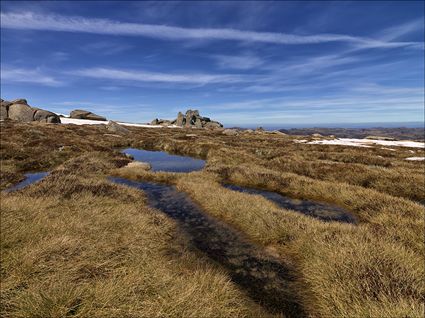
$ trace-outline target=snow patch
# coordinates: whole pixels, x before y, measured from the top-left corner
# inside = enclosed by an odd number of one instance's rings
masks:
[[[107,124],[110,122],[108,121],[99,121],[95,120],[77,119],[71,118],[61,117],[61,123],[64,124],[86,125],[94,125]]]
[[[404,147],[419,148],[425,148],[425,143],[421,142],[411,141],[406,140],[402,141],[392,141],[382,140],[366,139],[344,138],[338,138],[340,139],[326,140],[319,140],[308,142],[306,143],[309,144],[335,145],[351,146],[360,147],[372,147],[373,145],[392,146]],[[299,140],[295,142],[304,142]]]
[[[404,160],[415,161],[421,161],[425,160],[425,157],[409,157]]]
[[[64,124],[88,125],[105,125],[109,123],[109,121],[99,121],[95,120],[79,119],[63,117],[61,117],[61,123]],[[152,128],[182,128],[180,127],[175,125],[167,126],[156,125],[142,124],[133,123],[117,122],[119,124],[125,126],[137,127]]]

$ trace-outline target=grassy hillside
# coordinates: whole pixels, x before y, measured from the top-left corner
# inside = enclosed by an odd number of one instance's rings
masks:
[[[364,148],[294,143],[294,137],[270,133],[242,134],[238,136],[226,136],[214,131],[202,130],[130,128],[131,133],[123,136],[109,133],[101,126],[48,125],[1,122],[1,189],[16,182],[28,171],[53,171],[45,180],[16,193],[1,194],[2,207],[1,221],[2,317],[150,317],[154,316],[215,317],[251,317],[291,315],[287,313],[273,313],[254,301],[244,289],[233,281],[227,270],[196,249],[174,221],[149,207],[143,192],[110,183],[105,177],[114,175],[136,180],[151,180],[171,184],[185,192],[209,214],[241,232],[262,250],[295,269],[297,279],[291,290],[301,301],[304,313],[312,317],[423,317],[424,274],[423,207],[417,202],[425,199],[424,162],[406,162],[405,157],[424,156],[424,150],[401,148],[391,152],[380,147]],[[223,182],[266,189],[297,198],[329,202],[345,208],[357,216],[359,225],[322,221],[281,208],[259,196],[235,192],[220,186]],[[146,171],[136,167],[124,167],[130,161],[117,150],[128,147],[162,150],[208,159],[205,170],[184,174]]]

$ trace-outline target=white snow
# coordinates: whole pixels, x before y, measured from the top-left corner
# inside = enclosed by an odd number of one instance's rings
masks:
[[[380,149],[392,151],[396,151],[396,149],[388,148],[383,147]]]
[[[88,125],[98,125],[107,124],[110,122],[108,121],[87,120],[85,119],[77,119],[65,117],[61,117],[61,123],[64,124]],[[125,126],[141,127],[148,128],[164,128],[164,126],[158,125],[140,124],[134,123],[116,122],[119,124]],[[165,126],[168,128],[181,128],[181,127],[174,125],[170,125],[172,126]]]
[[[404,160],[415,161],[421,161],[425,160],[425,157],[409,157]]]
[[[313,144],[336,145],[352,146],[359,147],[370,147],[374,145],[391,146],[407,147],[416,148],[425,148],[425,143],[421,142],[411,141],[407,140],[399,141],[375,140],[371,139],[366,139],[344,138],[338,138],[340,139],[326,140],[319,140],[308,142],[306,144]],[[300,140],[296,142],[301,142]]]
[[[60,119],[62,124],[67,124],[86,125],[93,125],[108,124],[109,121],[98,121],[94,120],[78,119],[62,117]]]
[[[319,140],[308,142],[306,143],[309,144],[313,144],[332,145],[342,145],[346,146],[363,147],[371,147],[370,145],[366,145],[354,139],[350,139],[342,138],[341,139],[323,140]]]

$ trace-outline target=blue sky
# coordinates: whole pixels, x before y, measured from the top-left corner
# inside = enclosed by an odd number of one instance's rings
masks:
[[[62,113],[78,108],[87,109],[113,119],[134,122],[146,122],[156,117],[173,119],[177,112],[192,108],[227,125],[251,126],[256,125],[306,126],[329,124],[342,126],[351,123],[419,122],[424,120],[424,5],[423,1],[375,2],[282,2],[193,2],[169,2],[33,1],[27,2],[1,1],[1,94],[3,99],[27,98],[31,105]]]

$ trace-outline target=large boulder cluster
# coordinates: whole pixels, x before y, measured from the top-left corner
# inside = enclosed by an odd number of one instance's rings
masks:
[[[1,99],[0,115],[0,119],[3,120],[9,119],[24,122],[29,122],[36,121],[50,123],[61,123],[60,119],[58,115],[52,112],[28,105],[27,100],[23,99],[17,99],[12,101],[8,101]]]
[[[104,121],[108,120],[104,117],[93,113],[89,111],[76,109],[70,112],[70,118],[78,119],[82,119],[100,121]]]
[[[165,126],[172,125],[189,128],[211,128],[209,129],[220,128],[224,126],[216,121],[212,121],[210,118],[201,116],[200,115],[198,110],[187,110],[185,114],[179,112],[176,119],[174,120],[154,119],[151,123],[151,125],[161,125]]]

